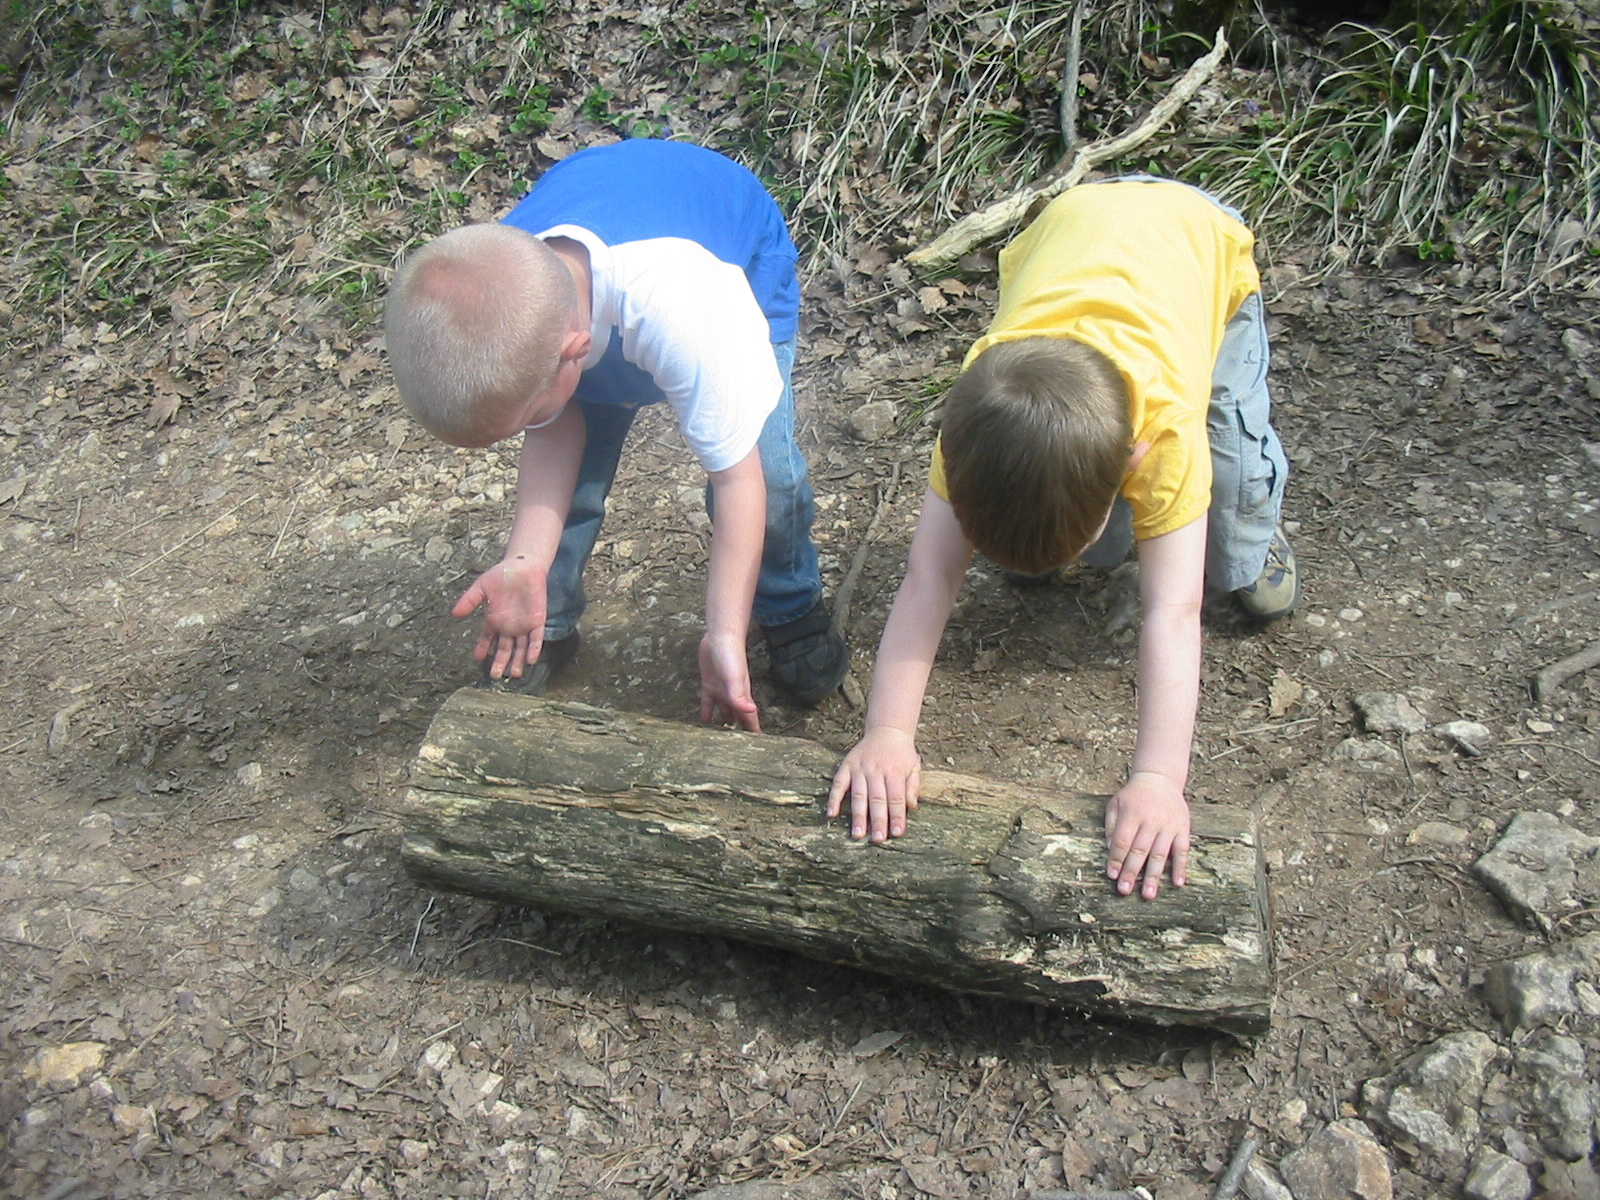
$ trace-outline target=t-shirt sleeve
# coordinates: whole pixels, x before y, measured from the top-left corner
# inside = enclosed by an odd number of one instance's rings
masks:
[[[719,260],[697,244],[679,239],[659,239],[628,245],[619,251],[622,292],[618,315],[625,357],[651,375],[675,411],[684,439],[708,473],[727,469],[743,459],[755,447],[767,418],[777,406],[783,387],[766,319],[741,269]]]
[[[948,502],[949,498],[942,447],[942,432],[936,440],[931,459],[928,484],[932,491],[940,498]]]

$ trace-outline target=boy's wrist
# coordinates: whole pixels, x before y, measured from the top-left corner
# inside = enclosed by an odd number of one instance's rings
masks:
[[[864,727],[863,738],[875,736],[896,736],[903,739],[910,744],[915,742],[915,731],[906,729],[901,726],[890,724],[877,724],[869,723]]]
[[[1186,774],[1180,776],[1164,771],[1151,768],[1134,768],[1129,771],[1124,787],[1138,782],[1169,787],[1182,793],[1186,786]]]

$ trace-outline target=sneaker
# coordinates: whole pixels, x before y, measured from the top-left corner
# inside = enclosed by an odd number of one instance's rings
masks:
[[[545,695],[551,678],[575,659],[580,647],[580,636],[576,631],[562,638],[544,641],[539,660],[524,668],[520,677],[505,676],[497,681],[489,676],[489,664],[492,659],[486,659],[482,674],[476,686],[480,688],[536,697]]]
[[[1299,603],[1301,590],[1294,552],[1283,531],[1279,528],[1274,531],[1261,574],[1255,582],[1233,593],[1246,613],[1262,622],[1278,620],[1292,613]]]
[[[835,690],[843,680],[849,665],[849,648],[835,629],[827,605],[820,600],[807,614],[791,622],[763,627],[773,677],[790,698],[804,706],[814,706]]]

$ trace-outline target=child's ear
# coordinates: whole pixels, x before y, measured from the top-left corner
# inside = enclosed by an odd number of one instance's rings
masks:
[[[591,333],[587,330],[571,330],[567,334],[563,342],[560,354],[561,361],[580,361],[587,357],[592,343]]]
[[[1129,459],[1126,472],[1129,476],[1139,467],[1151,447],[1149,442],[1138,442],[1134,447]]]

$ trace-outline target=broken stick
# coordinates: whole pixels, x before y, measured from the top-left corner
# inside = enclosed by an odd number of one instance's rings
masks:
[[[428,885],[544,908],[745,940],[957,990],[1093,1012],[1255,1034],[1268,1027],[1272,994],[1264,880],[1251,812],[1196,804],[1188,887],[1166,887],[1155,902],[1119,896],[1105,876],[1104,799],[931,770],[924,772],[922,804],[907,836],[876,846],[854,841],[821,811],[839,754],[813,741],[692,726],[581,705],[462,688],[446,702],[429,729],[403,803],[403,861],[413,877]]]
[[[1019,221],[1037,199],[1052,197],[1082,181],[1093,168],[1143,144],[1159,131],[1214,73],[1228,47],[1223,30],[1219,29],[1213,49],[1192,65],[1135,128],[1116,136],[1096,141],[1075,149],[1062,164],[1035,183],[1022,187],[997,203],[964,217],[934,241],[908,254],[905,261],[911,266],[929,268],[945,265]],[[1075,86],[1075,81],[1066,81],[1066,86]]]
[[[1543,702],[1570,677],[1600,665],[1600,642],[1596,642],[1574,654],[1548,665],[1537,672],[1532,681],[1533,699]]]

